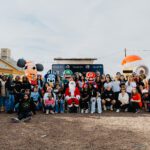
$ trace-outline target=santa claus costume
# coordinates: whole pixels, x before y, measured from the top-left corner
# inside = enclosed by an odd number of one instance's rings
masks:
[[[74,81],[70,81],[69,83],[69,87],[67,88],[65,94],[65,98],[67,102],[68,107],[71,113],[72,112],[77,112],[77,108],[79,107],[80,94],[79,90],[76,86],[76,83]]]

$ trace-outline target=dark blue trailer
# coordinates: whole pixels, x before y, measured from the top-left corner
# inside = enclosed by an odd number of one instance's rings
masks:
[[[104,72],[103,64],[53,64],[52,67],[52,71],[55,72],[61,76],[63,75],[64,70],[69,69],[73,71],[73,73],[78,72],[85,74],[87,72],[94,72],[99,71],[102,75]]]

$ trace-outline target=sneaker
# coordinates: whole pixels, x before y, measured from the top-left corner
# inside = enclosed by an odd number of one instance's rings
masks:
[[[21,121],[25,122],[29,122],[31,119],[31,117],[26,117],[28,118],[25,118]]]
[[[21,121],[17,118],[11,118],[11,121],[14,123],[19,123]]]
[[[53,112],[51,109],[50,114],[54,114],[54,110]]]
[[[113,110],[113,106],[111,104],[110,109],[112,112]]]
[[[3,112],[5,111],[5,108],[2,106],[0,111]]]
[[[107,108],[104,104],[103,108],[105,112],[107,109]]]
[[[128,108],[127,109],[126,107],[125,112],[128,112]]]
[[[84,112],[84,109],[81,109],[81,114],[85,113]]]
[[[117,109],[116,112],[119,113],[120,111],[120,109]]]
[[[50,114],[49,113],[49,110],[46,110],[46,115]]]
[[[88,114],[89,112],[88,108],[87,110],[86,108],[85,113]]]
[[[136,113],[140,113],[140,110],[136,110],[135,114]]]

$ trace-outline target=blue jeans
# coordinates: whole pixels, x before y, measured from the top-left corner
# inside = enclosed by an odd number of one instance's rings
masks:
[[[61,101],[56,100],[55,105],[55,111],[56,113],[61,112],[59,113],[64,113],[64,100],[59,100]]]
[[[5,107],[5,101],[8,99],[6,97],[2,96],[0,98],[0,108],[3,107]]]
[[[97,107],[98,113],[102,113],[101,100],[101,98],[100,97],[96,98],[97,97],[92,97],[91,100],[91,113],[95,113],[96,109],[96,101],[97,103]]]
[[[9,98],[5,101],[5,106],[6,112],[13,111],[14,111],[14,105],[15,99],[13,94],[9,94]]]
[[[41,102],[34,102],[36,108],[34,109],[39,110],[43,107],[42,106]],[[39,103],[38,104],[38,105],[35,104]]]

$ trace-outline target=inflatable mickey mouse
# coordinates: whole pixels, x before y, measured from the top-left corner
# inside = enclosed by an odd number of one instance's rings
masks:
[[[36,85],[37,85],[37,74],[38,72],[42,72],[44,69],[43,65],[41,64],[35,64],[31,61],[27,61],[23,59],[19,59],[17,62],[17,66],[21,68],[24,68],[25,72],[25,74],[29,80],[32,86],[33,84],[33,86]]]

